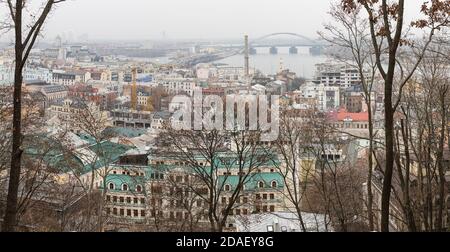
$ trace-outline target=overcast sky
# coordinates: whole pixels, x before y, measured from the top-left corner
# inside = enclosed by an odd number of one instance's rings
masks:
[[[117,39],[124,40],[147,39],[162,39],[165,32],[166,38],[175,39],[198,38],[240,38],[244,33],[253,36],[259,36],[275,32],[290,32],[299,33],[312,38],[317,37],[316,33],[328,19],[327,14],[331,0],[69,0],[63,3],[54,11],[45,28],[46,39],[52,39],[60,34],[67,38],[76,38],[87,33],[90,39]],[[407,14],[417,13],[419,1],[415,0],[407,0]]]

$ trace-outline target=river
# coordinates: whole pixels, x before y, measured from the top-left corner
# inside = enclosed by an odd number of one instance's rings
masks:
[[[258,70],[265,74],[276,74],[280,69],[280,65],[281,61],[284,68],[296,73],[300,77],[310,78],[314,77],[315,69],[316,64],[327,62],[327,56],[312,56],[309,52],[309,47],[298,47],[298,54],[289,54],[289,47],[278,47],[278,55],[271,55],[269,52],[269,48],[257,48],[257,54],[253,55],[250,55],[250,67]],[[232,66],[244,66],[244,55],[237,55],[215,62],[216,63],[226,64]]]

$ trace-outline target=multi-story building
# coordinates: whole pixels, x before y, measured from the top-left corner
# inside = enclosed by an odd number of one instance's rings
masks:
[[[117,127],[132,128],[139,128],[146,129],[151,128],[152,122],[152,113],[148,111],[133,111],[126,109],[115,109],[111,111],[111,118],[112,116],[113,125]]]
[[[369,115],[367,112],[353,113],[348,112],[346,109],[338,109],[340,110],[330,112],[329,117],[330,123],[335,126],[339,130],[347,132],[352,131],[368,131],[369,125]]]
[[[322,111],[327,111],[341,107],[340,106],[340,87],[335,85],[319,84],[313,83],[312,81],[301,86],[299,90],[300,96],[299,98],[307,99],[307,98],[311,99],[315,99],[317,108]]]
[[[197,225],[206,225],[209,221],[207,215],[207,202],[199,194],[208,194],[207,186],[198,181],[197,177],[188,164],[175,157],[173,154],[156,152],[148,155],[141,155],[137,158],[132,156],[124,156],[117,162],[111,166],[110,173],[105,180],[107,206],[105,211],[114,221],[113,226],[118,223],[140,223],[153,224],[156,218],[162,221],[161,225],[174,225],[195,219]],[[282,175],[269,163],[258,168],[244,183],[244,188],[231,213],[232,216],[246,216],[256,213],[267,213],[285,210],[285,202],[283,198],[284,180]],[[233,160],[224,158],[217,161],[217,185],[222,192],[218,201],[219,206],[226,206],[237,186],[241,186],[239,180],[240,176],[238,167],[233,167]],[[206,166],[207,162],[199,158],[198,163]],[[230,157],[225,152],[224,157]]]
[[[186,94],[190,96],[192,96],[194,92],[196,85],[196,83],[194,79],[184,78],[164,78],[156,81],[159,86],[163,87],[165,92],[169,94],[176,94],[174,95],[182,94]]]
[[[354,85],[361,84],[361,76],[358,69],[354,67],[350,66],[346,64],[328,63],[321,64],[316,64],[316,72],[315,77],[317,82],[322,84],[329,85],[338,85],[344,88],[348,88]]]
[[[43,81],[47,83],[52,83],[53,78],[53,74],[51,70],[50,69],[38,67],[39,68],[25,68],[23,78],[24,76],[24,80],[38,80]]]
[[[45,96],[47,102],[50,103],[51,103],[57,100],[62,100],[67,98],[68,94],[68,89],[66,86],[56,85],[48,85],[50,86],[46,86],[41,89],[41,93]]]
[[[85,71],[74,71],[70,72],[60,71],[54,71],[53,74],[52,79],[53,77],[53,83],[62,85],[69,86],[81,83],[85,83],[89,80],[91,79],[90,73]]]
[[[99,107],[93,103],[89,102],[84,102],[78,99],[66,99],[62,100],[58,100],[52,104],[50,106],[48,113],[49,118],[57,118],[59,126],[76,133],[82,133],[91,129],[84,128],[83,122],[79,121],[84,111],[86,111],[98,120],[106,122],[101,127],[108,128],[107,122],[108,116],[107,112],[101,111]]]

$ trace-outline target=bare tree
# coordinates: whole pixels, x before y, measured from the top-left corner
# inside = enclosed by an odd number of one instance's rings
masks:
[[[374,98],[373,94],[374,86],[377,74],[377,68],[376,61],[374,57],[374,52],[371,48],[370,32],[368,30],[368,21],[360,16],[361,8],[356,9],[352,12],[348,13],[338,6],[333,5],[331,9],[330,14],[335,23],[326,25],[324,33],[320,33],[321,37],[336,47],[331,56],[357,69],[361,79],[361,85],[363,89],[363,95],[364,101],[367,107],[367,112],[369,116],[368,122],[369,138],[368,165],[367,188],[367,206],[369,225],[370,230],[375,230],[373,208],[372,178],[373,174],[373,167],[374,163],[373,156],[376,133],[374,127]]]
[[[17,223],[17,213],[18,191],[20,181],[21,167],[21,163],[23,151],[22,144],[23,137],[22,136],[22,85],[23,79],[22,72],[31,51],[42,29],[49,14],[55,5],[66,0],[49,0],[45,2],[41,10],[36,14],[32,14],[31,17],[34,17],[29,25],[24,24],[24,16],[28,1],[22,0],[6,0],[6,4],[14,27],[15,37],[15,50],[14,99],[13,120],[12,151],[10,172],[6,211],[3,224],[2,231],[7,232],[13,231]]]
[[[193,192],[195,193],[208,204],[208,215],[211,231],[216,232],[221,232],[225,227],[229,218],[236,206],[236,202],[242,197],[245,186],[256,173],[257,169],[268,163],[270,159],[262,149],[258,147],[259,137],[259,133],[242,131],[240,132],[223,132],[215,130],[209,131],[177,131],[169,128],[163,135],[164,140],[172,149],[177,155],[173,157],[187,166],[188,171],[192,172],[207,190],[207,192],[193,188]],[[230,190],[225,190],[227,183],[231,183],[232,174],[236,174],[237,181]],[[228,198],[225,203],[223,200],[224,196]]]
[[[404,16],[405,6],[405,0],[391,1],[386,0],[378,1],[370,1],[340,0],[342,9],[350,13],[357,11],[361,7],[364,9],[368,17],[372,44],[378,69],[384,81],[385,138],[385,160],[386,158],[384,173],[382,197],[381,218],[381,230],[385,232],[389,232],[389,222],[391,190],[395,159],[394,144],[395,135],[394,120],[394,115],[400,103],[402,94],[403,88],[409,81],[419,65],[436,32],[443,27],[449,25],[449,16],[450,2],[446,0],[441,1],[437,0],[423,3],[421,11],[425,18],[412,23],[411,26],[419,28],[428,31],[425,45],[420,48],[416,48],[412,42],[407,39],[406,29]],[[398,81],[398,99],[394,98],[395,77],[399,70],[398,63],[398,54],[403,47],[409,46],[420,51],[415,63],[408,73],[402,74],[403,78]],[[386,59],[387,65],[382,65]]]
[[[401,203],[408,230],[413,231],[423,230],[428,231],[434,230],[439,231],[443,230],[446,216],[445,211],[446,207],[445,203],[447,183],[445,176],[446,170],[444,156],[446,147],[445,143],[448,139],[448,112],[449,108],[448,59],[441,54],[446,48],[433,43],[424,58],[418,69],[418,73],[407,87],[401,104],[402,114],[396,136],[396,165],[398,169],[398,181],[401,191],[397,201]],[[410,59],[417,56],[409,55]]]

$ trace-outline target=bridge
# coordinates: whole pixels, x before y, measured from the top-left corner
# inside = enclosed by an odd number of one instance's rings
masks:
[[[279,32],[277,33],[272,33],[249,41],[249,54],[253,55],[258,53],[257,52],[256,48],[266,47],[270,48],[270,54],[278,54],[278,47],[289,47],[289,54],[298,54],[298,47],[310,47],[310,53],[313,55],[321,55],[323,48],[326,44],[319,40],[314,40],[297,33],[287,32]],[[216,46],[219,48],[219,52],[210,54],[203,54],[190,56],[176,60],[174,63],[188,67],[194,66],[200,63],[207,63],[233,56],[239,54],[243,54],[245,51],[245,47],[244,43],[236,43],[235,45],[223,46]],[[294,39],[281,39],[275,40],[273,39],[281,36],[287,36],[296,38]]]
[[[311,39],[303,35],[297,33],[287,32],[279,32],[277,33],[272,33],[249,41],[249,54],[256,54],[257,52],[256,48],[261,47],[270,47],[270,54],[278,54],[278,47],[289,47],[289,54],[298,54],[298,47],[310,47],[310,54],[321,54],[322,49],[325,44],[320,41]],[[281,36],[287,36],[293,37],[297,38],[294,40],[288,39],[290,40],[267,40],[270,38],[275,38]],[[241,53],[245,50],[243,49],[240,53]]]

